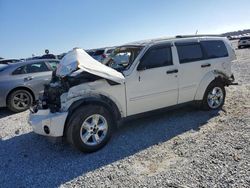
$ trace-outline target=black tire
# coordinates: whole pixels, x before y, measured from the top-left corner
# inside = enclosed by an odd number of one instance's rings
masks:
[[[207,88],[203,97],[201,108],[204,110],[216,110],[221,108],[224,104],[226,93],[225,89],[223,84],[218,81],[214,81],[212,82],[211,82]],[[210,100],[208,99],[209,95],[213,90],[213,89],[217,89],[215,88],[220,88],[220,90],[223,94],[223,96],[218,99],[221,99],[217,101],[221,101],[218,104],[213,107],[211,107],[211,103],[209,103]]]
[[[242,49],[244,47],[240,45],[239,47],[238,45],[238,49]]]
[[[10,110],[14,112],[19,112],[26,111],[31,106],[33,102],[33,98],[31,93],[28,91],[24,89],[18,89],[20,90],[15,90],[10,93],[7,99],[7,106],[9,109]],[[20,102],[20,106],[18,108],[18,105],[15,99],[15,97],[20,96],[22,95],[26,97],[22,100],[23,103]]]
[[[73,113],[69,119],[69,120],[66,126],[66,137],[68,142],[76,148],[81,151],[91,153],[89,152],[94,152],[100,149],[106,145],[114,131],[114,122],[110,113],[107,109],[101,106],[91,105],[88,105],[81,107],[74,112]],[[105,118],[105,119],[107,123],[107,131],[105,135],[106,135],[100,143],[96,143],[96,145],[89,145],[85,143],[84,142],[81,137],[80,134],[82,134],[82,130],[81,129],[83,122],[87,120],[90,117],[95,114],[99,115]],[[93,139],[93,135],[92,135],[90,139]]]

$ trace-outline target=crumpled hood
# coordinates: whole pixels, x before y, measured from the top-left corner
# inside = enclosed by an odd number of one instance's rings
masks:
[[[119,72],[101,63],[94,59],[82,49],[74,49],[66,54],[62,60],[60,62],[56,71],[56,75],[60,77],[64,77],[71,74],[79,68],[91,74],[119,83],[123,83],[125,79],[123,75]]]

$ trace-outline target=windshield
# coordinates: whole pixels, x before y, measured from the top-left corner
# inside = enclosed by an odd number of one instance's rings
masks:
[[[139,54],[143,47],[141,46],[129,46],[125,47],[125,46],[123,47],[119,47],[114,50],[110,55],[110,56],[105,59],[103,63],[108,66],[120,72],[128,69],[132,64],[136,58]]]

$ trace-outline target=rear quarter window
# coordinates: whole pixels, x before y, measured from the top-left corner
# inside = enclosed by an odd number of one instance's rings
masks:
[[[222,57],[226,57],[228,56],[228,52],[226,47],[223,41],[220,41],[216,40],[214,41],[201,41],[201,44],[206,54],[206,59],[218,58]]]

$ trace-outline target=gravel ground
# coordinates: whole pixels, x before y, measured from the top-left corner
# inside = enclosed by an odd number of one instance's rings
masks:
[[[76,187],[80,186],[89,187],[250,187],[250,68],[250,49],[236,50],[238,61],[232,68],[239,85],[227,88],[227,96],[225,104],[221,111],[204,112],[188,107],[131,121],[127,121],[118,130],[106,147],[96,153],[88,154],[83,154],[64,144],[52,144],[44,138],[33,133],[27,122],[28,112],[13,114],[5,109],[0,109],[0,187]]]

